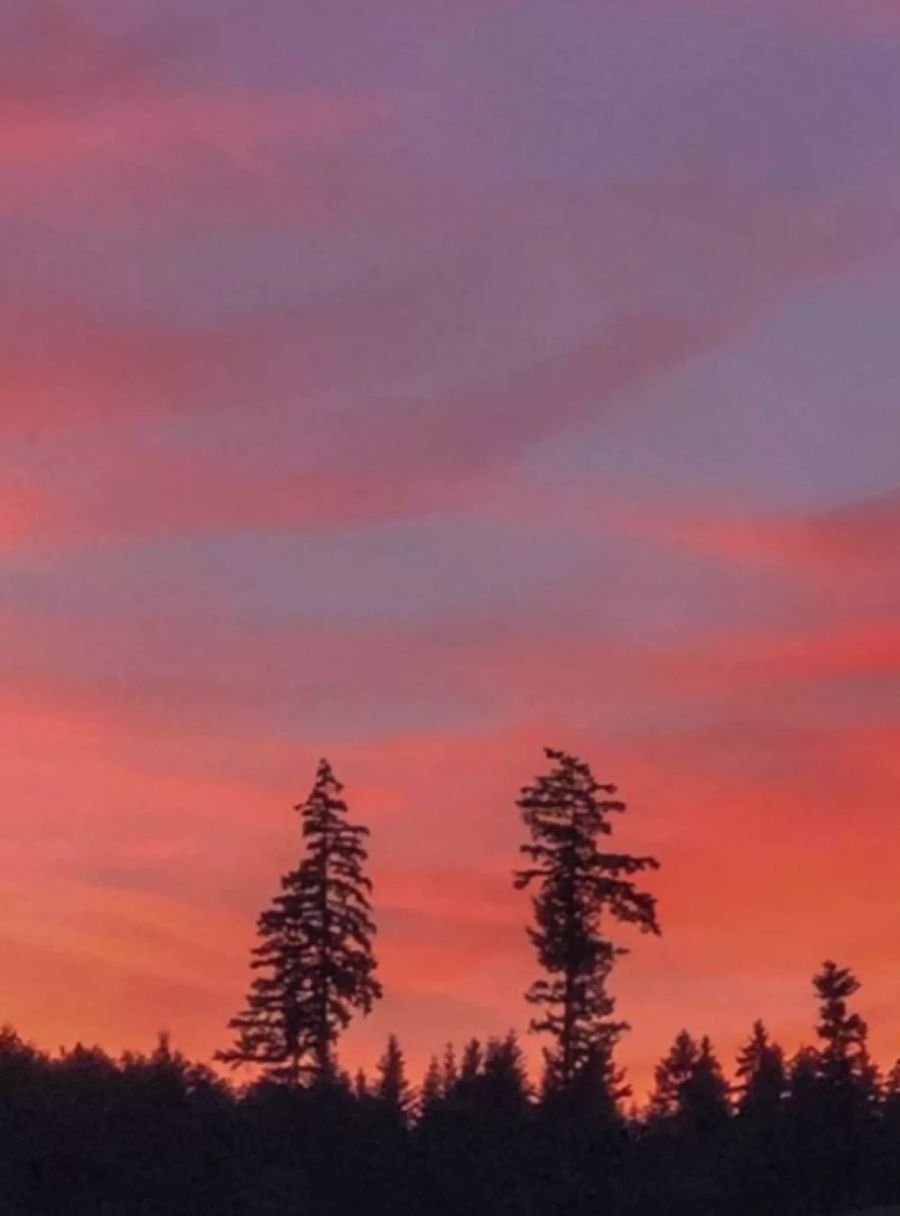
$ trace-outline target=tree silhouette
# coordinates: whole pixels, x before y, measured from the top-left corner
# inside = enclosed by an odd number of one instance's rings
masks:
[[[726,1120],[730,1114],[729,1087],[708,1036],[702,1037],[696,1059],[679,1093],[679,1114],[692,1128],[704,1132],[716,1127]]]
[[[251,966],[256,972],[244,1011],[228,1022],[236,1037],[232,1048],[218,1052],[215,1058],[235,1066],[246,1063],[259,1064],[270,1079],[296,1086],[304,1075],[323,1080],[333,1076],[332,1047],[340,1031],[347,1026],[355,1009],[367,1014],[381,994],[372,947],[375,927],[370,914],[371,883],[364,873],[366,828],[346,822],[347,807],[328,761],[321,760],[310,797],[295,808],[300,813],[306,853],[296,868],[281,878],[281,891],[258,919],[259,944],[253,949]]]
[[[436,1055],[432,1055],[422,1081],[419,1094],[418,1109],[421,1116],[426,1117],[436,1109],[443,1097],[444,1090],[441,1066]]]
[[[862,1079],[869,1065],[867,1049],[867,1025],[859,1014],[849,1012],[848,1001],[860,988],[860,983],[849,968],[840,967],[829,959],[812,981],[820,1004],[820,1018],[816,1031],[823,1044],[819,1054],[821,1076],[824,1080],[836,1084],[844,1084],[854,1079]]]
[[[700,1053],[698,1045],[686,1029],[682,1029],[677,1035],[667,1054],[657,1065],[654,1072],[654,1086],[649,1105],[649,1114],[655,1118],[669,1118],[680,1112],[682,1092],[689,1082]]]
[[[816,1030],[821,1046],[801,1049],[792,1063],[790,1093],[787,1111],[796,1189],[803,1194],[811,1209],[826,1212],[853,1206],[851,1200],[870,1200],[863,1185],[866,1159],[872,1148],[878,1083],[866,1048],[867,1026],[861,1017],[849,1009],[849,1000],[861,986],[851,970],[828,960],[813,978],[813,988],[820,1006]]]
[[[753,1026],[750,1038],[740,1050],[737,1060],[736,1073],[739,1084],[739,1095],[738,1108],[741,1114],[747,1116],[771,1118],[782,1103],[787,1089],[787,1080],[783,1051],[776,1043],[772,1042],[762,1020],[757,1020]]]
[[[441,1065],[441,1087],[442,1095],[446,1096],[456,1084],[459,1078],[455,1049],[452,1042],[448,1042],[445,1047]]]
[[[78,1216],[99,1212],[180,1216],[211,1210],[222,1216],[390,1216],[399,1211],[415,1216],[593,1216],[805,1216],[894,1209],[900,1198],[900,1063],[889,1072],[881,1097],[865,1049],[865,1026],[850,1006],[857,982],[848,970],[829,966],[817,977],[819,1048],[803,1047],[791,1063],[785,1097],[783,1054],[758,1022],[738,1055],[739,1102],[735,1118],[711,1041],[681,1032],[658,1067],[652,1115],[608,1118],[592,1097],[584,1069],[569,1088],[534,1102],[515,1035],[467,1044],[461,1071],[444,1095],[444,1069],[433,1056],[416,1117],[405,1117],[409,1093],[400,1046],[391,1038],[373,1081],[334,1071],[334,1084],[297,1087],[260,1079],[240,1092],[172,1048],[165,1034],[148,1054],[127,1052],[115,1060],[98,1048],[78,1046],[51,1058],[36,1050],[9,1028],[0,1029],[0,1214]]]
[[[736,1064],[737,1098],[735,1182],[743,1198],[742,1210],[753,1212],[770,1212],[779,1210],[778,1201],[789,1175],[785,1141],[786,1101],[788,1090],[788,1080],[783,1050],[771,1039],[763,1021],[756,1020],[748,1039],[739,1051]]]
[[[412,1106],[413,1096],[405,1071],[405,1060],[396,1035],[390,1033],[385,1051],[377,1066],[377,1076],[373,1089],[374,1096],[393,1114],[402,1119],[406,1119]]]
[[[504,1038],[491,1038],[486,1046],[479,1087],[482,1105],[496,1111],[504,1111],[514,1114],[522,1114],[527,1104],[531,1092],[522,1050],[514,1031],[510,1031]]]
[[[532,840],[520,848],[531,864],[514,875],[516,889],[537,885],[533,901],[535,925],[527,930],[541,965],[550,978],[535,980],[525,998],[544,1011],[530,1022],[532,1031],[550,1034],[554,1045],[545,1051],[549,1085],[567,1089],[581,1070],[597,1057],[598,1051],[608,1053],[626,1023],[612,1021],[614,1001],[607,991],[607,980],[616,957],[626,952],[603,935],[602,915],[658,934],[655,899],[637,888],[631,876],[659,865],[654,858],[607,852],[598,847],[598,837],[611,834],[610,815],[624,811],[626,805],[610,796],[616,793],[615,785],[597,783],[588,765],[563,751],[544,749],[553,767],[523,789],[517,802]]]
[[[459,1076],[453,1084],[467,1086],[474,1082],[480,1072],[483,1060],[483,1053],[480,1041],[473,1037],[464,1045],[459,1070]]]

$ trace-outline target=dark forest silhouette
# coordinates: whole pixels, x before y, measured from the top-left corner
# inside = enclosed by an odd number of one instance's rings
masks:
[[[867,1025],[850,1005],[860,985],[851,970],[827,960],[814,978],[815,1042],[788,1059],[760,1020],[752,1024],[729,1083],[709,1038],[681,1031],[656,1069],[650,1101],[638,1110],[613,1053],[626,1024],[616,1019],[607,981],[622,947],[605,936],[610,921],[658,933],[655,900],[636,883],[657,861],[602,849],[624,804],[576,757],[548,749],[549,770],[521,791],[518,804],[528,835],[514,885],[532,892],[533,925],[528,929],[541,973],[525,996],[535,1012],[530,1028],[546,1038],[544,1075],[534,1085],[515,1034],[437,1051],[418,1086],[410,1083],[401,1043],[391,1035],[373,1077],[349,1076],[340,1068],[336,1042],[354,1013],[367,1013],[382,993],[377,979],[364,827],[350,823],[340,784],[325,760],[300,811],[304,853],[260,919],[245,1009],[228,1023],[234,1040],[216,1059],[251,1071],[242,1086],[182,1057],[163,1034],[151,1055],[128,1053],[114,1061],[102,1049],[79,1046],[52,1059],[7,1028],[0,1032],[0,1216],[199,1216],[319,1216],[420,1214],[431,1216],[764,1216],[813,1216],[900,1201],[900,1062],[883,1078],[867,1053]]]

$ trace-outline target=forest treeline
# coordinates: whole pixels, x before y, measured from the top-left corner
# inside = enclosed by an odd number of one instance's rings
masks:
[[[788,1058],[759,1020],[752,1024],[729,1081],[709,1038],[681,1031],[656,1069],[650,1101],[638,1108],[614,1056],[627,1025],[617,1016],[607,982],[623,947],[607,935],[617,922],[658,934],[656,901],[641,883],[658,862],[608,848],[614,817],[625,810],[614,786],[597,782],[589,766],[566,752],[547,750],[548,769],[522,790],[517,803],[527,835],[513,882],[532,896],[531,937],[539,974],[525,995],[533,1011],[530,1027],[545,1043],[542,1076],[530,1078],[516,1034],[439,1049],[422,1078],[410,1079],[399,1040],[390,1036],[374,1076],[346,1074],[337,1054],[340,1035],[355,1014],[365,1015],[382,996],[375,952],[376,922],[366,864],[367,828],[352,823],[332,767],[322,760],[311,795],[300,806],[302,854],[259,919],[248,995],[216,1060],[240,1070],[234,1077],[184,1058],[163,1035],[150,1055],[128,1053],[115,1061],[99,1048],[77,1047],[51,1058],[7,1028],[0,1033],[0,1216],[342,1216],[346,1214],[456,1216],[764,1216],[816,1216],[900,1200],[900,1063],[882,1077],[867,1051],[867,1026],[852,1006],[859,984],[851,970],[828,960],[812,980],[818,1015],[811,1044]]]

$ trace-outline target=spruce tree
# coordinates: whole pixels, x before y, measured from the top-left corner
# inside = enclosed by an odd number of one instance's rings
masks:
[[[750,1037],[738,1054],[736,1070],[740,1094],[738,1109],[743,1116],[759,1119],[773,1118],[783,1102],[787,1088],[787,1080],[783,1050],[771,1040],[762,1021],[758,1020],[754,1023]]]
[[[816,1029],[821,1045],[813,1056],[813,1081],[804,1105],[794,1103],[794,1115],[809,1148],[808,1157],[815,1170],[810,1177],[809,1193],[822,1211],[868,1205],[864,1171],[875,1129],[874,1117],[879,1091],[878,1076],[867,1051],[867,1026],[860,1014],[850,1011],[849,1002],[861,986],[852,971],[828,959],[812,981],[819,1004],[819,1021]]]
[[[413,1096],[405,1073],[405,1060],[396,1035],[390,1033],[385,1051],[378,1064],[376,1081],[374,1087],[374,1095],[385,1107],[398,1117],[405,1119],[409,1113],[413,1100]]]
[[[477,1038],[473,1037],[464,1046],[459,1071],[458,1084],[469,1085],[476,1079],[480,1073],[483,1061],[483,1054],[481,1044]]]
[[[763,1021],[756,1020],[748,1039],[738,1052],[736,1071],[738,1097],[735,1147],[736,1159],[735,1185],[744,1199],[743,1211],[773,1212],[778,1209],[779,1197],[784,1193],[791,1154],[788,1144],[788,1079],[783,1049],[771,1039]]]
[[[480,1081],[481,1103],[487,1108],[512,1114],[520,1114],[527,1106],[530,1095],[530,1090],[524,1056],[514,1031],[510,1031],[504,1038],[488,1039]]]
[[[598,1046],[593,1054],[578,1071],[565,1095],[569,1109],[582,1117],[597,1119],[611,1124],[621,1119],[624,1104],[632,1095],[631,1087],[625,1082],[625,1070],[616,1065],[611,1044]],[[558,1091],[554,1087],[552,1074],[544,1077],[542,1089],[544,1098],[550,1101]]]
[[[527,930],[542,968],[550,977],[535,980],[525,998],[543,1011],[530,1022],[531,1031],[550,1034],[554,1044],[545,1051],[549,1087],[568,1090],[582,1070],[610,1056],[614,1043],[627,1024],[612,1020],[614,1002],[607,990],[607,980],[616,958],[627,951],[609,940],[604,931],[603,917],[636,925],[640,930],[659,933],[654,897],[636,887],[632,876],[658,866],[656,859],[602,851],[598,841],[612,832],[610,816],[625,811],[625,804],[614,798],[616,786],[597,783],[588,765],[563,751],[544,749],[552,768],[523,789],[517,802],[532,839],[519,850],[530,863],[513,876],[517,890],[536,885],[533,901],[535,925]]]
[[[654,1069],[654,1089],[650,1099],[649,1112],[653,1118],[669,1118],[680,1112],[683,1091],[689,1082],[700,1054],[699,1046],[686,1029],[682,1029],[677,1035],[667,1054]]]
[[[729,1087],[709,1037],[705,1036],[701,1039],[698,1055],[687,1080],[681,1087],[679,1097],[679,1114],[684,1122],[694,1130],[707,1131],[724,1122],[730,1116]]]
[[[849,968],[840,967],[829,959],[812,981],[820,1004],[820,1019],[816,1029],[823,1046],[819,1051],[820,1075],[824,1081],[837,1085],[844,1085],[852,1081],[865,1082],[871,1068],[867,1050],[867,1025],[859,1014],[849,1012],[848,1001],[860,988],[860,984]]]
[[[419,1094],[418,1110],[422,1117],[426,1117],[439,1107],[444,1095],[442,1071],[437,1056],[433,1055],[430,1059],[429,1064],[423,1078]]]
[[[268,1078],[295,1086],[305,1077],[322,1080],[334,1077],[333,1046],[341,1030],[347,1026],[355,1009],[367,1014],[381,994],[372,947],[375,930],[369,902],[371,884],[364,871],[367,828],[349,823],[342,788],[326,759],[319,762],[315,783],[307,800],[294,808],[300,813],[305,854],[297,867],[281,879],[281,891],[258,919],[259,944],[252,951],[251,967],[256,971],[244,1011],[228,1022],[236,1037],[232,1047],[216,1054],[217,1059],[235,1066],[246,1063],[260,1065]]]
[[[455,1087],[459,1080],[459,1076],[455,1050],[453,1043],[449,1041],[445,1047],[441,1068],[441,1078],[442,1096],[446,1097]]]
[[[788,1095],[793,1114],[796,1118],[798,1111],[802,1114],[813,1105],[819,1106],[817,1094],[820,1064],[819,1056],[815,1048],[803,1044],[788,1062]]]

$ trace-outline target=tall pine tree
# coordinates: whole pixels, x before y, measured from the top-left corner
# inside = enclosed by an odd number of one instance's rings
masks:
[[[625,811],[625,804],[615,799],[616,786],[597,783],[589,766],[566,752],[546,748],[551,770],[523,789],[517,802],[532,840],[520,848],[531,864],[515,873],[514,882],[517,890],[536,885],[533,901],[535,924],[528,932],[542,967],[549,977],[535,980],[525,998],[543,1011],[530,1022],[532,1031],[550,1034],[554,1043],[545,1053],[549,1086],[568,1091],[581,1071],[600,1058],[609,1058],[613,1044],[627,1024],[611,1020],[615,1004],[606,987],[614,960],[626,951],[604,935],[603,917],[637,925],[642,931],[659,932],[654,897],[638,889],[632,876],[658,866],[656,859],[602,851],[598,840],[611,833],[610,815]]]
[[[326,1080],[334,1075],[333,1046],[341,1030],[347,1026],[355,1009],[367,1014],[381,994],[372,947],[375,930],[369,902],[371,883],[364,873],[366,827],[349,824],[341,786],[327,760],[321,760],[310,797],[298,806],[306,852],[298,866],[281,879],[281,891],[258,919],[259,944],[252,951],[251,967],[256,971],[244,1011],[228,1022],[236,1037],[232,1048],[217,1053],[217,1059],[233,1065],[259,1064],[270,1079],[297,1085],[303,1077]]]

